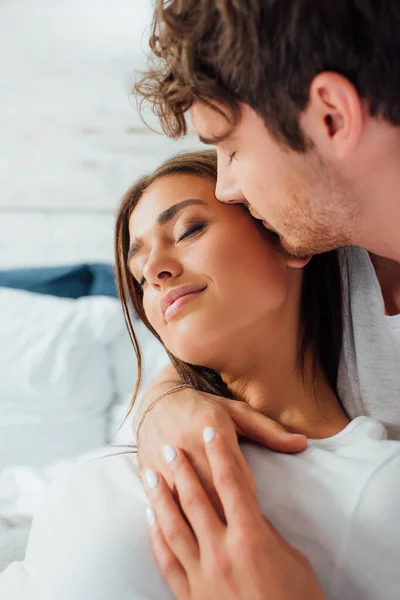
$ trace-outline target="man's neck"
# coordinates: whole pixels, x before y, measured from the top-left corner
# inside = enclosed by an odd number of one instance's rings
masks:
[[[370,257],[376,273],[380,285],[385,307],[386,314],[390,316],[400,314],[400,262],[399,262],[370,253]]]
[[[353,244],[365,248],[375,254],[400,262],[400,237],[399,233],[400,215],[400,127],[394,126],[381,118],[369,118],[367,130],[364,136],[364,142],[357,157],[351,165],[351,178],[349,175],[347,183],[352,194],[356,195],[360,204],[363,208],[363,213],[352,235]]]

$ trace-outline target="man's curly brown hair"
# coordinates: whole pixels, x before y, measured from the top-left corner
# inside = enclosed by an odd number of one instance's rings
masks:
[[[361,97],[368,99],[371,115],[378,114],[394,124],[400,125],[400,1],[393,0],[157,0],[150,39],[153,63],[134,88],[143,101],[148,102],[160,120],[165,133],[174,139],[187,133],[185,113],[196,100],[214,106],[215,101],[227,109],[233,127],[240,119],[239,102],[247,103],[261,116],[270,132],[278,139],[298,151],[306,150],[307,144],[299,125],[299,114],[307,105],[311,80],[322,71],[334,71],[347,77],[355,86]]]

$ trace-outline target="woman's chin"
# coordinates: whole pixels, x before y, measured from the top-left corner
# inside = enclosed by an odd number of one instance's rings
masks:
[[[197,310],[196,313],[188,315],[168,325],[167,335],[169,339],[163,340],[169,351],[178,359],[191,364],[212,368],[210,365],[215,363],[215,356],[221,353],[226,346],[224,342],[226,339],[225,331],[220,331],[218,325],[221,319],[209,318],[205,319]]]
[[[203,352],[196,350],[185,350],[177,351],[171,350],[171,353],[178,359],[186,363],[199,366],[211,368],[207,365],[209,365],[209,361]]]
[[[168,349],[176,358],[184,362],[195,365],[210,368],[212,368],[211,364],[213,364],[212,358],[209,351],[210,347],[209,344],[205,344],[195,343],[194,345],[192,340],[187,343],[176,343],[176,340]]]

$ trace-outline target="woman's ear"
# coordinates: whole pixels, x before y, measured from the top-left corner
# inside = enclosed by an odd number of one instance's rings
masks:
[[[312,255],[309,256],[304,258],[297,258],[293,256],[288,254],[286,258],[286,262],[288,267],[294,268],[297,269],[301,269],[305,267],[311,260],[312,259]]]

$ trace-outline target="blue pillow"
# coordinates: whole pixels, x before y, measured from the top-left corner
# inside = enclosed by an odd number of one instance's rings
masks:
[[[113,267],[108,264],[94,263],[56,267],[25,268],[0,271],[0,287],[19,289],[32,292],[74,299],[84,296],[102,295],[106,296],[117,297],[117,292],[115,284]]]
[[[89,267],[92,278],[89,296],[103,296],[118,297],[118,294],[115,281],[115,274],[114,269],[111,265],[105,264],[90,264]]]

